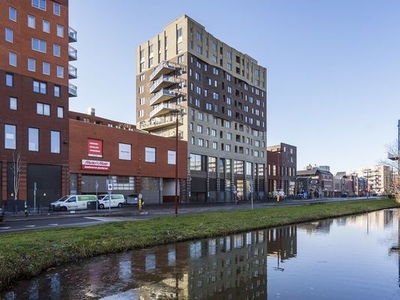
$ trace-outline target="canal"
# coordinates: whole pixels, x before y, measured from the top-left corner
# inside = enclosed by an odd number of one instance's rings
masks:
[[[20,282],[10,289],[2,293],[2,299],[101,299],[105,300],[136,299],[216,299],[220,300],[265,299],[352,299],[400,299],[399,278],[400,274],[399,253],[396,248],[400,246],[399,233],[399,209],[390,209],[361,215],[338,218],[270,229],[259,230],[221,237],[155,247],[146,249],[98,257],[50,269],[41,275],[30,280]]]

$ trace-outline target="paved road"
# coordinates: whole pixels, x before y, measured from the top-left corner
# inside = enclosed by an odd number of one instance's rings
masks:
[[[168,216],[175,216],[175,208],[174,204],[165,204],[161,205],[152,205],[146,206],[140,213],[136,206],[128,206],[118,209],[89,210],[72,212],[51,212],[45,211],[27,216],[22,212],[15,214],[7,213],[4,221],[0,223],[0,234],[5,233],[43,229],[54,228],[90,226],[107,222],[128,221],[140,220]],[[220,203],[182,204],[178,206],[178,215],[194,214],[232,210],[246,210],[273,207],[295,205],[301,205],[319,202],[358,201],[362,199],[367,200],[377,199],[371,196],[370,198],[334,198],[303,200],[286,200],[278,202],[254,203],[247,202],[238,204],[225,203]]]

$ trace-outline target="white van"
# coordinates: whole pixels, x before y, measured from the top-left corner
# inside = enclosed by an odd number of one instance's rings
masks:
[[[100,200],[98,200],[98,208],[102,209],[105,208],[110,208],[110,202],[111,204],[111,208],[116,207],[121,208],[126,202],[124,195],[120,194],[111,194],[111,201],[109,201],[110,197],[110,195],[108,194],[100,198]]]
[[[96,195],[67,195],[54,202],[50,203],[50,205],[49,209],[55,211],[60,211],[83,210],[88,208],[88,202],[94,202],[98,201]]]

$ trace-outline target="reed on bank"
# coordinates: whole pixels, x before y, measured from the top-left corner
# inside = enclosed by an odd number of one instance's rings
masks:
[[[284,207],[274,207],[244,210],[226,211],[211,213],[174,216],[137,221],[128,221],[108,223],[82,228],[59,228],[8,234],[2,234],[0,241],[0,290],[3,290],[14,282],[21,279],[30,278],[52,267],[78,260],[103,254],[114,253],[158,245],[231,234],[251,230],[274,227],[341,216],[369,212],[389,208],[400,207],[399,203],[390,199],[381,200],[329,203]]]

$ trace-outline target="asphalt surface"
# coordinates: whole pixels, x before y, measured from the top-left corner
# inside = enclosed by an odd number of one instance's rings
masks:
[[[298,199],[285,199],[281,201],[256,202],[252,203],[248,201],[236,204],[234,203],[201,203],[179,204],[176,208],[174,204],[147,205],[139,212],[137,205],[127,205],[122,208],[103,209],[93,210],[87,210],[60,212],[47,211],[47,209],[37,212],[32,211],[26,216],[23,210],[17,213],[5,212],[5,221],[10,222],[14,222],[30,220],[49,219],[53,219],[71,217],[129,217],[133,219],[145,219],[156,218],[166,216],[176,216],[188,214],[194,214],[232,210],[246,210],[273,207],[300,205],[307,205],[320,203],[350,201],[371,200],[380,199],[378,197],[360,198],[336,198]]]

